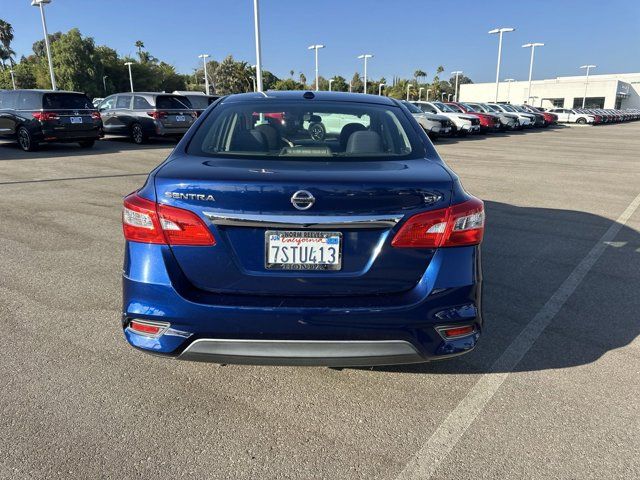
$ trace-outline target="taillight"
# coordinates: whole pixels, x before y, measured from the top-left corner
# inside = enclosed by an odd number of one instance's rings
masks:
[[[124,203],[122,219],[124,236],[128,240],[142,243],[197,246],[210,246],[215,245],[215,240],[208,228],[198,216],[191,211],[166,205],[159,204],[143,198],[134,193],[124,198]]]
[[[162,119],[167,118],[168,114],[167,112],[161,111],[151,111],[146,113],[151,117],[155,119]]]
[[[432,248],[458,246],[476,245],[481,243],[484,231],[484,203],[475,197],[465,202],[443,209],[417,214],[409,218],[397,233],[392,241],[392,246],[402,248]]]
[[[57,113],[53,112],[48,112],[44,111],[46,112],[33,112],[32,115],[36,120],[43,121],[54,120],[59,119],[59,115]]]
[[[91,115],[92,119],[96,120],[100,120],[101,118],[101,114],[97,111],[95,111],[91,113]]]

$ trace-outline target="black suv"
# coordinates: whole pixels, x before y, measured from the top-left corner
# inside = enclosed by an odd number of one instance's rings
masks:
[[[181,137],[195,121],[197,114],[192,108],[190,101],[185,96],[163,93],[157,93],[136,92],[115,94],[105,98],[97,107],[103,118],[105,133],[130,136],[134,143],[141,144],[147,141],[149,137]]]
[[[102,134],[102,121],[100,115],[86,95],[82,93],[75,92],[44,90],[0,90],[0,138],[7,138],[16,139],[20,147],[26,151],[35,151],[41,142],[78,142],[82,148],[90,148]]]

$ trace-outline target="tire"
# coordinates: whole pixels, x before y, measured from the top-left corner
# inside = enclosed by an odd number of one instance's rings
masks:
[[[26,127],[23,126],[18,129],[17,136],[18,145],[23,151],[30,152],[37,150],[39,145],[36,141],[34,141],[33,137],[29,131]]]
[[[323,123],[316,123],[309,124],[308,131],[312,139],[316,141],[323,141],[326,135],[326,130]]]
[[[580,119],[579,117],[576,121],[577,124],[583,125],[587,123],[586,119],[581,117]]]
[[[91,148],[94,146],[95,142],[95,140],[86,140],[78,142],[81,148]]]
[[[143,131],[142,126],[138,123],[134,123],[131,127],[131,138],[134,143],[138,145],[144,144],[148,138]]]

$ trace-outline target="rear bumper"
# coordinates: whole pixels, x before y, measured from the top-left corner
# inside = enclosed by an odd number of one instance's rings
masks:
[[[190,127],[190,125],[183,127],[166,127],[162,125],[159,121],[155,121],[155,130],[153,135],[158,136],[179,136],[183,135],[187,132]]]
[[[102,129],[97,127],[92,129],[75,131],[71,130],[70,131],[49,129],[42,129],[38,134],[34,136],[37,141],[42,142],[72,142],[88,140],[96,140],[101,138]]]
[[[168,247],[127,242],[123,281],[123,307],[122,324],[125,337],[131,345],[145,351],[185,360],[225,363],[289,365],[344,366],[384,365],[421,362],[462,354],[474,348],[482,331],[480,253],[478,247],[461,247],[441,249],[436,252],[423,278],[412,290],[398,294],[363,297],[328,298],[270,297],[214,294],[195,290],[183,277]],[[170,327],[160,337],[149,337],[135,333],[127,325],[133,318],[170,323]],[[476,330],[468,336],[445,340],[436,329],[443,326],[474,325]]]
[[[241,364],[316,366],[363,366],[417,363],[424,361],[418,351],[411,343],[402,340],[356,341],[273,340],[254,340],[210,339],[194,340],[177,358],[181,360]]]

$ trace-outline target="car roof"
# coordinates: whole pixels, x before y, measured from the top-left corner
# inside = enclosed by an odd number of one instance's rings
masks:
[[[14,89],[16,90],[5,89],[0,91],[11,92],[17,92],[15,93],[24,92],[30,92],[46,94],[47,93],[57,93],[74,94],[87,95],[83,92],[69,91],[62,90],[40,89]]]
[[[368,94],[351,93],[343,92],[313,91],[303,90],[289,91],[269,90],[265,92],[254,92],[230,95],[225,98],[224,103],[231,103],[276,100],[305,100],[304,94],[313,94],[313,98],[307,100],[364,103],[397,106],[396,101],[388,97]]]

